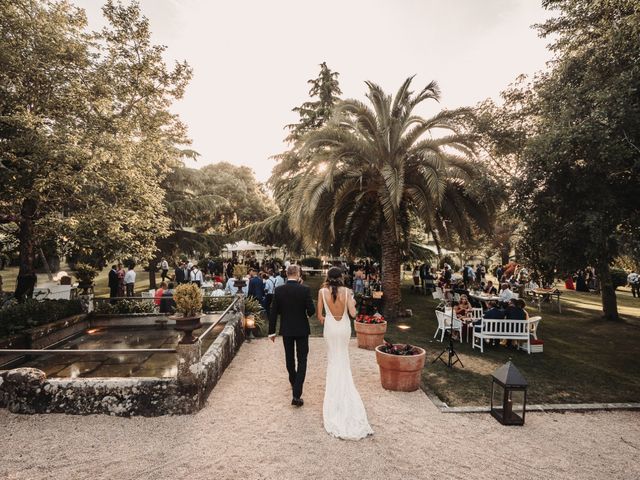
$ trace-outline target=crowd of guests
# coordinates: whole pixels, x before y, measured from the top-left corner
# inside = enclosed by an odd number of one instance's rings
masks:
[[[587,267],[587,268],[568,275],[565,280],[565,288],[568,290],[573,290],[582,292],[599,291],[599,282],[593,267]]]

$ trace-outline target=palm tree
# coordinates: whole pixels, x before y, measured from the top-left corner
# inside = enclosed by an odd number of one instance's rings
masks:
[[[375,84],[367,81],[369,106],[357,100],[346,100],[338,104],[330,121],[323,127],[308,134],[302,139],[301,152],[310,155],[310,166],[295,185],[288,212],[292,227],[310,247],[318,242],[326,249],[355,251],[364,239],[377,238],[381,248],[383,285],[385,296],[385,316],[392,318],[398,316],[400,305],[400,271],[402,254],[408,250],[410,243],[409,230],[417,218],[427,231],[440,240],[454,233],[462,240],[470,238],[476,228],[489,230],[493,207],[473,197],[466,189],[477,174],[473,161],[473,138],[461,132],[461,118],[468,114],[468,110],[443,111],[428,119],[412,114],[415,107],[426,100],[438,100],[439,90],[436,83],[432,82],[416,94],[409,90],[413,76],[402,84],[394,98]],[[432,133],[436,129],[447,133],[435,138]]]

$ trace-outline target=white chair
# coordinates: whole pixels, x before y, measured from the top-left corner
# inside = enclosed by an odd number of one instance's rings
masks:
[[[433,299],[435,300],[439,300],[439,303],[436,308],[439,309],[444,308],[446,304],[441,288],[437,288],[436,290],[432,292]]]
[[[459,331],[459,339],[462,343],[462,322],[453,315],[453,330],[451,324],[451,310],[444,312],[436,310],[436,315],[438,322],[438,328],[434,335],[435,339],[440,331],[441,333],[441,343],[444,338],[445,331],[448,330],[452,333],[452,331]]]

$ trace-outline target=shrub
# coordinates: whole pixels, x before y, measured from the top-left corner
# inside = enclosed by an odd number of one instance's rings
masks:
[[[322,261],[320,258],[316,257],[306,257],[301,260],[300,263],[303,266],[309,267],[315,269],[321,269],[322,265]]]
[[[101,314],[123,314],[146,313],[155,313],[155,306],[153,302],[149,301],[139,301],[122,299],[112,304],[108,302],[101,302],[96,305],[95,312]]]
[[[235,298],[232,296],[218,296],[220,297],[204,296],[202,304],[202,310],[205,312],[221,312],[225,310],[232,302]]]
[[[75,275],[79,282],[85,284],[91,284],[95,278],[99,273],[97,269],[92,266],[88,264],[82,263],[77,263],[75,266]]]
[[[627,274],[624,270],[617,268],[613,268],[610,270],[612,279],[614,290],[618,288],[627,284]]]
[[[238,264],[234,266],[233,270],[233,274],[236,279],[240,280],[244,278],[247,274],[247,269],[246,265],[242,264]]]
[[[29,299],[22,303],[13,303],[0,310],[0,336],[10,335],[26,329],[47,323],[54,322],[61,319],[82,313],[81,301],[77,300],[50,300],[38,301],[33,299]]]
[[[203,302],[203,298],[201,290],[199,286],[191,283],[189,284],[183,284],[178,286],[175,290],[173,296],[176,306],[176,312],[180,313],[185,317],[193,317],[202,310]]]

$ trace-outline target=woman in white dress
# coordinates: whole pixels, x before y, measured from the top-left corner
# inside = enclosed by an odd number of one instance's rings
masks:
[[[374,433],[368,422],[364,405],[353,381],[348,348],[351,335],[351,324],[349,316],[355,317],[356,311],[353,292],[344,286],[342,269],[336,267],[329,269],[325,286],[318,292],[317,317],[324,326],[324,337],[327,344],[327,362],[326,385],[323,407],[323,417],[325,430],[331,435],[343,439],[358,440]]]

